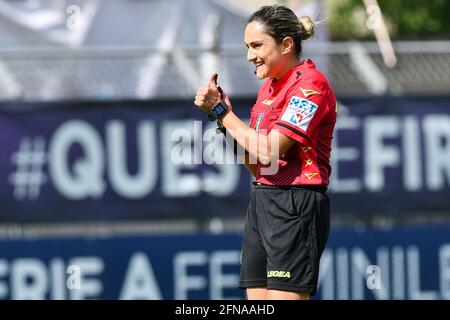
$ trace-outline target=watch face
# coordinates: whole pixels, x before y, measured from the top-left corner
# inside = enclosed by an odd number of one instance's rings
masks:
[[[225,106],[222,104],[220,103],[213,108],[213,112],[218,116],[222,115],[227,110]]]
[[[225,109],[221,103],[220,105],[218,105],[216,109],[219,114],[225,111]]]

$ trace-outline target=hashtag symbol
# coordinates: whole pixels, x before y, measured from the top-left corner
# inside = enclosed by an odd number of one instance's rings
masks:
[[[16,165],[16,171],[9,176],[9,181],[14,187],[14,197],[18,200],[23,200],[27,198],[34,200],[38,198],[40,193],[40,187],[47,181],[45,173],[43,171],[43,165],[46,163],[47,157],[45,150],[45,140],[41,137],[37,137],[33,139],[26,137],[20,141],[19,150],[11,155],[11,162]]]

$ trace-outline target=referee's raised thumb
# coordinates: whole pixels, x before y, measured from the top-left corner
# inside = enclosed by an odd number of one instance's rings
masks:
[[[228,96],[219,86],[218,88],[219,92],[221,95],[221,100],[225,102],[228,106],[230,109],[231,107],[232,106]]]
[[[210,78],[209,85],[210,88],[215,88],[213,89],[217,88],[217,79],[218,75],[217,73],[213,73]]]

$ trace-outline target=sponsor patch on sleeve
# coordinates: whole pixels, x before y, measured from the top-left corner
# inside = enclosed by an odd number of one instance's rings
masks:
[[[304,98],[293,96],[290,101],[286,109],[281,118],[281,120],[289,123],[296,126],[304,131],[306,131],[317,110],[318,106],[312,102]]]

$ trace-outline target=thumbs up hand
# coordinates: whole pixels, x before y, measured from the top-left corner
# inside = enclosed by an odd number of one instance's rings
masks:
[[[203,86],[198,89],[196,93],[194,104],[198,107],[204,112],[208,113],[212,107],[222,100],[224,100],[227,104],[230,109],[231,105],[229,100],[220,87],[217,86],[217,79],[218,75],[217,73],[213,73],[210,78],[209,82],[207,86]]]
[[[209,87],[212,89],[217,88],[217,81],[218,75],[217,73],[213,73],[210,77],[209,83]]]

